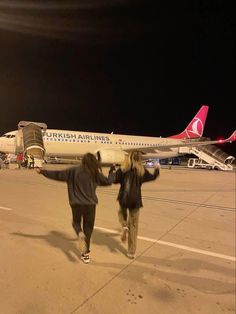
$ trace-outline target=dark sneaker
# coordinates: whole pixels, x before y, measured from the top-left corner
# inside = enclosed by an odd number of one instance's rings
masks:
[[[127,252],[127,257],[131,259],[135,259],[136,256],[134,255],[136,254],[128,253]]]
[[[90,259],[89,254],[82,254],[81,256],[81,260],[85,263],[87,264],[90,263]]]
[[[124,242],[125,242],[127,238],[128,228],[129,227],[122,227],[121,237],[121,241]]]
[[[82,254],[85,254],[83,253],[87,252],[87,247],[85,239],[86,239],[86,238],[83,232],[79,232],[78,236],[79,244],[79,249]]]

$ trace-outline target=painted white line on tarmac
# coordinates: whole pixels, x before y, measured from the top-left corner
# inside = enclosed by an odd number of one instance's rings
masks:
[[[178,248],[185,250],[202,254],[210,256],[212,256],[228,260],[235,261],[236,261],[236,258],[234,256],[230,256],[213,252],[208,251],[199,249],[197,249],[190,247],[173,243],[159,240],[157,242],[158,244],[170,246]]]
[[[0,206],[0,209],[4,210],[8,210],[8,211],[12,210],[12,208],[4,207]]]
[[[95,229],[107,232],[108,233],[118,234],[120,233],[115,230],[105,228],[99,227],[94,226],[94,230]]]
[[[161,241],[163,240],[158,240],[151,238],[146,237],[138,236],[138,239],[143,240],[150,242],[157,243],[161,245],[164,245],[173,247],[181,249],[188,251],[197,253],[210,256],[216,257],[232,261],[236,261],[236,257],[217,253],[204,250],[198,249],[183,245],[176,244],[171,242]],[[120,233],[114,230],[98,227],[94,227],[94,229],[105,231],[105,232],[118,234]]]

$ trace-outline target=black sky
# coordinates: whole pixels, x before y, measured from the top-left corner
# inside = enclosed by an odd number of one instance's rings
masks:
[[[235,106],[235,18],[230,2],[217,0],[213,1],[155,1],[143,0],[57,1],[4,1],[0,2],[0,133],[16,129],[18,122],[22,120],[45,122],[49,128],[103,132],[108,132],[157,136],[168,136],[182,131],[203,103],[210,106],[205,128],[204,135],[213,138],[229,135],[235,128],[235,116],[232,111]],[[224,147],[225,151],[235,154],[235,143]]]

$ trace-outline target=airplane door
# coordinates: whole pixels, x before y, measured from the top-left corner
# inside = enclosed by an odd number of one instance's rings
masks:
[[[20,148],[22,143],[23,145],[23,149],[24,153],[31,154],[36,158],[40,160],[44,160],[45,151],[43,139],[43,131],[45,131],[47,127],[46,124],[33,122],[32,122],[23,121],[18,124],[19,131],[18,129],[19,136],[18,143]]]

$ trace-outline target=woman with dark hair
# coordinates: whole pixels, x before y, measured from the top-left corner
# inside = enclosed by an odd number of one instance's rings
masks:
[[[142,184],[149,181],[154,180],[159,176],[160,172],[160,166],[158,162],[155,167],[154,173],[152,174],[143,166],[142,153],[138,151],[133,151],[126,155],[124,161],[115,173],[115,177],[113,183],[120,183],[120,187],[117,199],[119,203],[118,217],[122,228],[121,239],[123,242],[126,241],[127,234],[128,232],[128,249],[127,256],[132,259],[135,258],[136,249],[137,245],[138,225],[140,208],[143,207],[141,188]],[[110,173],[113,173],[114,167],[113,165],[110,169]]]
[[[107,186],[112,184],[112,173],[110,173],[108,177],[105,177],[102,172],[101,167],[99,162],[93,154],[88,153],[83,156],[81,164],[77,167],[73,167],[63,170],[49,170],[37,168],[37,172],[48,178],[61,181],[66,181],[67,183],[69,201],[72,211],[72,225],[79,239],[81,254],[81,258],[84,263],[89,263],[90,259],[89,255],[90,251],[90,239],[93,231],[95,219],[96,207],[98,200],[96,193],[97,186]],[[81,219],[82,223],[83,227],[81,227]]]

